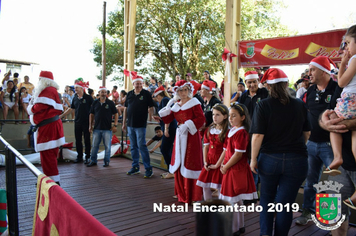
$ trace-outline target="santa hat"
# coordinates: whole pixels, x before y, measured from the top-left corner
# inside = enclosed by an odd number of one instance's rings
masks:
[[[202,89],[205,89],[210,91],[214,91],[216,88],[216,84],[212,81],[208,80],[204,80],[201,86]]]
[[[268,69],[264,74],[261,80],[261,83],[267,82],[267,84],[275,84],[281,82],[288,82],[289,80],[286,74],[281,70],[277,68],[270,68],[272,69]]]
[[[52,72],[48,71],[41,71],[39,77],[39,79],[47,79],[54,80]]]
[[[180,80],[176,82],[174,87],[173,88],[173,92],[175,93],[179,90],[183,88],[184,86],[188,86],[191,90],[192,91],[194,91],[194,86],[190,83],[185,80]]]
[[[201,87],[202,85],[201,84],[193,80],[189,82],[193,85],[194,88],[193,95],[194,96],[200,89],[201,91]]]
[[[166,91],[164,90],[166,89],[162,86],[159,87],[154,91],[153,96],[155,97],[162,92]]]
[[[255,71],[247,71],[245,74],[245,81],[251,79],[259,79],[258,73]]]
[[[334,62],[328,57],[324,56],[320,56],[313,59],[312,60],[309,64],[310,65],[312,65],[329,74],[331,74],[331,69],[330,64],[334,64],[333,65],[336,69],[336,66]]]
[[[136,82],[137,81],[143,82],[143,78],[142,77],[137,75],[137,72],[133,71],[129,71],[125,69],[124,70],[124,75],[125,75],[131,78],[132,79],[132,83]]]
[[[103,91],[101,90],[107,91],[107,88],[104,86],[100,86],[98,92]]]
[[[132,77],[132,83],[138,82],[142,82],[143,84],[143,77],[137,75],[137,76]]]
[[[89,86],[89,82],[83,83],[85,82],[80,81],[78,82],[73,86],[76,87],[80,87],[84,89],[88,88]]]

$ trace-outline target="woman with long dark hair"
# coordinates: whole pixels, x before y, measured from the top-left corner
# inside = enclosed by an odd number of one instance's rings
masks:
[[[297,195],[300,186],[307,176],[308,166],[306,143],[309,137],[310,132],[310,127],[307,116],[307,109],[302,101],[291,97],[288,91],[288,79],[285,73],[281,69],[273,68],[266,71],[260,83],[266,82],[270,93],[270,97],[260,101],[257,105],[254,114],[250,131],[252,134],[251,161],[250,165],[251,169],[254,173],[259,173],[261,182],[260,203],[263,209],[260,215],[260,235],[271,235],[274,227],[274,235],[288,235],[289,230],[293,219],[293,213],[291,209]],[[274,216],[275,212],[268,212],[269,204],[280,205],[283,209],[276,213],[275,222],[273,228]]]
[[[164,125],[164,123],[159,116],[153,116],[154,120],[160,123],[161,128],[164,134],[162,137],[161,150],[161,152],[164,158],[166,164],[169,168],[169,166],[171,162],[171,157],[173,149],[173,145],[176,133],[177,123],[175,119],[169,124]],[[158,108],[158,112],[163,108],[166,106],[170,99],[170,98],[167,92],[163,86],[159,86],[153,93],[154,99],[156,101],[159,103]],[[174,178],[174,174],[169,172],[169,169],[168,172],[162,174],[161,177],[165,179]]]
[[[7,118],[8,113],[9,109],[13,109],[15,117],[15,121],[16,120],[19,118],[19,106],[18,108],[19,100],[19,96],[18,91],[13,81],[12,80],[8,80],[7,83],[7,87],[1,94],[1,102],[3,105],[3,119],[6,120]],[[14,123],[17,124],[18,124],[18,120]]]

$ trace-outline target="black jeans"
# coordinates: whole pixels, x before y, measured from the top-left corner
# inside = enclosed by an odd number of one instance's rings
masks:
[[[91,146],[89,128],[89,124],[81,123],[75,123],[75,131],[76,149],[78,154],[77,157],[79,159],[83,159],[83,151],[82,136],[84,133],[84,139],[85,149],[86,159],[89,159],[90,157]]]

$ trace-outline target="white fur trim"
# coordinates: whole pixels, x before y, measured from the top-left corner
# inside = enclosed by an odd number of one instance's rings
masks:
[[[169,170],[170,173],[175,173],[178,168],[180,168],[180,171],[183,177],[193,179],[198,179],[198,178],[200,174],[201,170],[197,171],[190,170],[188,169],[184,166],[187,146],[188,132],[189,131],[185,131],[182,133],[178,132],[176,133],[175,142],[175,159],[174,166],[170,165]]]
[[[259,79],[259,78],[258,74],[250,74],[246,76],[245,75],[245,80],[254,79]]]
[[[189,133],[192,135],[194,135],[197,131],[197,129],[193,121],[191,120],[187,120],[184,124],[188,126]]]
[[[174,103],[176,104],[170,109],[174,112],[178,112],[180,110],[186,110],[191,108],[195,106],[196,105],[200,105],[199,99],[198,101],[196,98],[193,98],[191,99],[182,106],[181,107],[178,103]]]
[[[164,117],[169,115],[171,112],[171,108],[166,106],[166,107],[163,108],[158,112],[160,117]]]
[[[225,196],[220,193],[219,198],[220,199],[228,201],[234,203],[238,202],[242,200],[249,200],[258,199],[257,191],[252,193],[248,193],[240,194],[236,196],[231,197],[229,196]]]
[[[61,138],[56,140],[52,140],[48,142],[44,143],[38,143],[36,142],[36,151],[38,152],[55,148],[60,146],[64,144],[65,144],[65,137],[61,137]],[[36,140],[37,142],[37,134],[36,136]],[[35,133],[37,133],[36,131]]]
[[[34,118],[33,120],[34,117],[33,114],[29,116],[30,121],[32,125],[36,125],[34,122]]]
[[[175,172],[179,167],[181,164],[182,159],[186,158],[185,157],[186,148],[187,144],[187,131],[182,134],[179,134],[179,132],[176,132],[175,141],[175,161],[173,167],[171,164],[169,167],[169,172],[171,173],[175,173]]]
[[[54,80],[52,78],[44,77],[39,77],[39,79],[45,79]]]
[[[266,81],[268,85],[269,84],[275,84],[281,82],[287,82],[290,80],[287,78],[277,78],[279,79],[268,80]]]
[[[204,146],[206,146],[210,144],[211,143],[203,143]]]
[[[310,62],[309,66],[310,65],[312,65],[329,74],[331,74],[331,71],[327,69],[319,64],[315,62]]]
[[[210,129],[210,134],[215,134],[219,135],[222,131],[223,130],[217,129],[214,127]]]
[[[137,79],[132,80],[132,84],[133,83],[138,81],[143,82],[143,79],[139,78],[135,78]]]
[[[27,111],[29,115],[33,115],[32,109],[33,105],[30,103],[27,108]]]
[[[47,97],[37,97],[34,102],[36,105],[36,103],[40,103],[52,106],[54,109],[58,110],[63,111],[63,105],[59,103],[56,103],[56,101]]]
[[[202,84],[201,89],[205,89],[210,91],[210,88],[209,87]]]
[[[234,149],[236,153],[237,152],[244,153],[247,151],[245,150]]]
[[[198,179],[196,185],[197,185],[203,188],[212,188],[219,189],[220,191],[221,187],[221,184],[213,183],[209,182],[209,183],[202,182],[199,180]]]
[[[228,134],[228,136],[229,138],[233,136],[235,133],[242,129],[244,129],[244,127],[242,126],[237,128],[235,127],[231,128]]]
[[[190,170],[186,168],[185,169],[184,163],[184,159],[183,159],[180,169],[180,171],[183,177],[191,179],[198,179],[201,172],[201,170],[197,171]]]
[[[154,95],[154,97],[155,97],[162,92],[164,92],[164,90],[160,90],[158,91],[152,95]]]

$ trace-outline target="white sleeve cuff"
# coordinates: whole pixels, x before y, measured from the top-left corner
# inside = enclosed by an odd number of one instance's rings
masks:
[[[188,127],[189,132],[192,136],[193,135],[197,132],[196,126],[195,128],[195,125],[192,120],[188,120],[183,124],[186,124]]]
[[[167,106],[163,108],[158,112],[160,116],[160,117],[164,117],[169,115],[171,112],[171,111],[170,107],[167,107]]]

